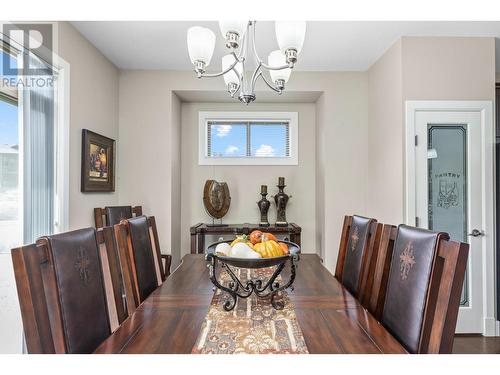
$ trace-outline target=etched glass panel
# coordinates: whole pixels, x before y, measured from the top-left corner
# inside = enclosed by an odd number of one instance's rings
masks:
[[[454,241],[468,242],[467,230],[468,226],[467,217],[467,128],[462,124],[450,125],[428,124],[428,224],[430,230],[447,232]],[[469,303],[468,292],[468,272],[466,273],[460,304],[467,307]]]

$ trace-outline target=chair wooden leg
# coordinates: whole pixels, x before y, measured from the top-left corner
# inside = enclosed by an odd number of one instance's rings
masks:
[[[167,254],[161,254],[161,258],[163,259],[165,263],[164,264],[165,277],[168,277],[170,274],[170,270],[172,258],[171,255]]]

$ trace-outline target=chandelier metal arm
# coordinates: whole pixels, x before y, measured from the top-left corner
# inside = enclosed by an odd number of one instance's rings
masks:
[[[251,82],[251,86],[252,92],[254,91],[255,87],[256,79],[257,81],[258,77],[262,75],[262,72],[261,67],[262,63],[260,61],[252,76]]]
[[[271,83],[269,82],[261,71],[259,74],[259,75],[269,88],[278,93],[278,94],[282,94],[282,89],[280,89],[276,87]]]
[[[281,70],[289,68],[293,68],[293,63],[286,65],[275,67],[265,64],[260,58],[257,51],[256,46],[256,41],[255,43],[256,37],[256,22],[258,21],[253,21],[253,25],[252,38],[252,43],[254,55],[259,65],[268,70]],[[249,24],[250,26],[252,23],[252,21],[250,21]]]
[[[235,67],[239,62],[242,62],[242,59],[238,58],[234,52],[230,53],[235,57],[235,61],[226,69],[220,72],[216,73],[203,73],[198,77],[200,78],[205,77],[210,78],[217,77],[221,76],[225,74]],[[235,69],[235,72],[239,75],[236,71]]]

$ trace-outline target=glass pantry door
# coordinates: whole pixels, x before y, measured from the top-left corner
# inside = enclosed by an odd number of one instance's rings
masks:
[[[475,112],[448,112],[430,111],[416,114],[416,213],[418,226],[435,231],[441,231],[449,233],[452,240],[469,243],[470,247],[468,264],[461,297],[457,332],[482,333],[483,329],[482,312],[482,259],[483,241],[482,208],[483,204],[481,172],[481,129],[480,114]]]

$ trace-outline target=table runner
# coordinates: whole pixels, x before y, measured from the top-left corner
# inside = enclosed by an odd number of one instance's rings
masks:
[[[205,354],[237,354],[242,353],[257,354],[276,353],[274,354],[295,353],[307,354],[308,350],[301,330],[295,314],[295,307],[286,292],[281,292],[280,298],[285,304],[284,310],[275,310],[270,303],[270,297],[260,298],[253,294],[248,299],[238,298],[235,308],[227,313],[222,306],[228,297],[226,293],[220,290],[216,289],[192,353]],[[232,268],[244,285],[249,278],[269,279],[275,268],[256,269],[256,270]],[[226,271],[222,269],[220,277],[222,284],[226,286],[232,280]],[[281,282],[281,275],[276,281]]]

